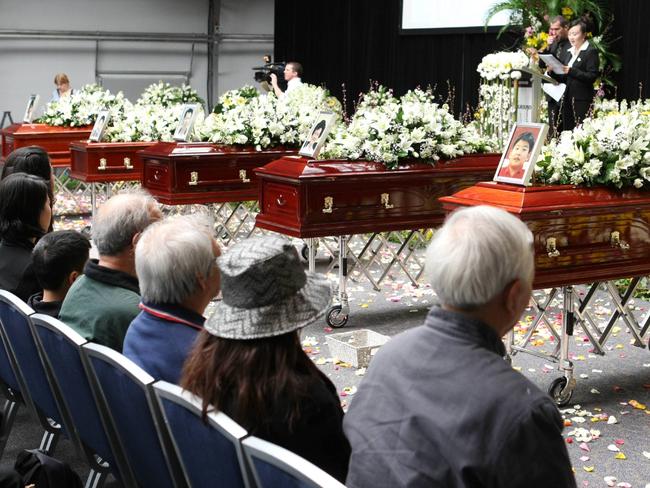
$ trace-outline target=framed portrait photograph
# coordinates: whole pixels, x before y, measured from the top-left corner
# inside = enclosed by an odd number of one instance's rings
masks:
[[[506,148],[502,155],[500,162],[493,179],[495,181],[508,183],[525,186],[529,185],[536,161],[547,134],[549,125],[540,123],[516,123],[511,130]]]
[[[180,118],[179,123],[173,136],[174,141],[187,142],[191,136],[194,123],[198,115],[199,104],[187,104],[183,106]]]
[[[33,119],[34,112],[39,100],[39,94],[31,94],[29,97],[25,112],[23,119],[23,123],[31,123]]]
[[[106,131],[110,117],[109,111],[99,111],[91,133],[88,141],[95,142],[101,142],[102,139]]]
[[[335,114],[330,111],[322,111],[319,114],[309,133],[309,137],[303,143],[299,152],[300,155],[312,158],[316,158],[325,142],[328,135],[333,125],[335,118]]]

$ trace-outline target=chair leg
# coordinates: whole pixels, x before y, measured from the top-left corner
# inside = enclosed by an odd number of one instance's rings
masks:
[[[51,456],[54,452],[60,438],[60,434],[57,432],[45,431],[42,438],[39,448],[42,451],[46,454]]]
[[[20,405],[19,403],[13,400],[7,399],[2,409],[2,418],[0,422],[0,457],[1,459],[14,423],[17,411]]]
[[[85,488],[101,488],[104,484],[106,480],[108,473],[107,471],[96,471],[95,469],[91,469],[85,484]]]

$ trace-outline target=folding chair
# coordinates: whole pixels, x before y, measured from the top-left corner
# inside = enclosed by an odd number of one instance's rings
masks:
[[[208,412],[207,425],[201,417],[202,408],[200,399],[177,386],[163,381],[158,381],[153,386],[155,394],[161,408],[165,422],[171,434],[173,445],[181,462],[184,473],[189,485],[193,487],[220,486],[231,488],[246,487],[252,486],[243,456],[240,440],[247,435],[246,431],[226,415],[220,412]]]
[[[102,345],[87,343],[81,348],[87,359],[94,381],[91,381],[97,402],[107,405],[107,421],[114,427],[136,480],[139,486],[160,488],[177,486],[182,487],[187,486],[179,462],[171,445],[169,434],[165,428],[151,386],[155,380],[137,365],[118,352]]]
[[[5,446],[15,415],[19,403],[24,402],[38,420],[45,431],[39,448],[50,454],[54,451],[61,433],[69,437],[62,427],[64,420],[45,372],[31,332],[29,316],[35,312],[14,294],[0,289],[0,336],[4,345],[1,349],[0,367],[2,379],[6,386],[7,400],[4,413],[8,417],[3,421],[1,453]]]
[[[318,467],[294,453],[272,443],[250,435],[242,441],[244,453],[253,475],[257,488],[346,488],[340,482]]]
[[[91,471],[85,488],[98,487],[103,484],[109,471],[127,487],[136,486],[117,437],[111,426],[104,424],[102,412],[106,407],[96,404],[89,381],[88,368],[80,347],[88,342],[75,331],[57,319],[41,314],[36,314],[31,317],[36,341],[42,352],[43,361],[52,373],[52,380],[61,395],[63,403],[66,407],[80,440],[81,446],[91,467]]]

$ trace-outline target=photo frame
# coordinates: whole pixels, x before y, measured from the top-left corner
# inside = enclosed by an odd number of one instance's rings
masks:
[[[173,136],[173,139],[180,142],[187,142],[192,134],[192,130],[198,114],[199,108],[199,104],[183,104],[181,115],[179,119],[179,123]]]
[[[31,124],[33,119],[34,112],[39,100],[39,94],[31,94],[28,99],[28,101],[22,122]]]
[[[548,132],[548,125],[541,123],[517,123],[512,127],[506,148],[503,153],[495,174],[493,180],[498,182],[502,182],[525,186],[529,185],[539,153]]]
[[[335,114],[330,111],[321,111],[318,116],[315,122],[310,130],[308,138],[304,141],[299,152],[300,155],[312,158],[316,158],[323,146],[332,128],[335,118]]]
[[[110,119],[110,115],[109,111],[100,111],[98,113],[89,138],[89,142],[101,142],[102,139],[105,133]]]

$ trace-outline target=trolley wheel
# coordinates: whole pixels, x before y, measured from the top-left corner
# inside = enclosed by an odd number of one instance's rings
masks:
[[[305,261],[308,261],[309,259],[309,247],[307,244],[303,244],[301,251],[301,255]]]
[[[341,311],[343,306],[339,305],[333,305],[328,311],[326,317],[326,321],[329,326],[335,328],[340,328],[345,326],[348,320],[349,316],[348,314],[343,314]]]
[[[554,401],[559,407],[563,407],[569,404],[573,394],[573,389],[564,390],[567,384],[567,377],[559,377],[554,380],[548,388],[548,392],[551,397]]]

